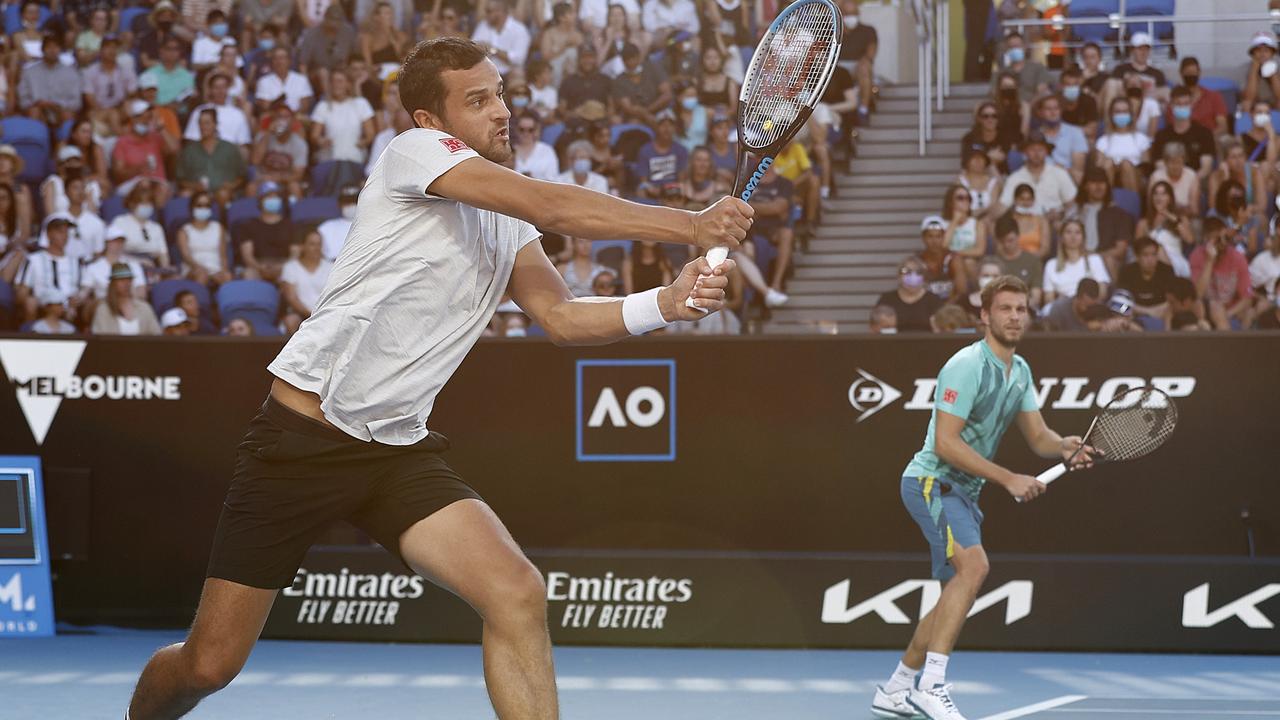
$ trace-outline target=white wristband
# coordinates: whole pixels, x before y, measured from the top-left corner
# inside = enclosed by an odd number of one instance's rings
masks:
[[[622,310],[624,324],[628,332],[632,335],[641,335],[657,329],[667,327],[670,323],[664,319],[659,306],[658,299],[660,288],[654,288],[643,292],[628,295],[623,299]]]

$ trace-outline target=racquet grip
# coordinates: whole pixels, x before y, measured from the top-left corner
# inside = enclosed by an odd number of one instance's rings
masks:
[[[1061,463],[1038,475],[1037,478],[1041,483],[1048,484],[1065,474],[1069,470],[1065,464]]]
[[[729,251],[728,246],[717,246],[708,250],[706,257],[709,264],[712,269],[716,268],[727,259]],[[692,297],[688,297],[685,303],[687,307],[692,308],[704,313],[709,312],[705,309],[694,304]],[[701,278],[708,276],[699,276]]]

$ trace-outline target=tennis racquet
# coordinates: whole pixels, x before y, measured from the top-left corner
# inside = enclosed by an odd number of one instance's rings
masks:
[[[824,93],[838,61],[842,39],[842,14],[832,0],[798,0],[786,8],[772,23],[761,40],[746,72],[740,93],[736,120],[739,140],[736,177],[733,194],[748,202],[776,156],[803,126]],[[713,269],[728,257],[728,247],[718,246],[708,250],[707,259]],[[748,154],[753,155],[754,163],[745,162]],[[689,307],[696,307],[690,298],[686,302]]]
[[[1148,455],[1163,445],[1173,433],[1178,419],[1177,406],[1165,392],[1149,386],[1130,389],[1112,399],[1094,419],[1083,439],[1083,444],[1098,451],[1093,460],[1095,464],[1133,460]],[[1065,461],[1036,476],[1040,482],[1048,484],[1067,472],[1080,449]]]

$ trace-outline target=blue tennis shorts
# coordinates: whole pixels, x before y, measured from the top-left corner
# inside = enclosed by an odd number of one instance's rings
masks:
[[[930,548],[933,579],[948,580],[956,573],[950,562],[955,550],[982,544],[981,527],[983,515],[977,504],[966,495],[941,479],[933,477],[902,477],[901,494],[905,507],[919,526]]]

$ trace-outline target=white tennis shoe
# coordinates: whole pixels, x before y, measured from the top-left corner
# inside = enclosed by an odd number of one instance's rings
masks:
[[[951,684],[944,684],[929,689],[911,688],[906,701],[919,713],[930,720],[965,720],[964,716],[959,712],[950,696]]]
[[[782,292],[772,288],[766,290],[765,299],[765,305],[770,308],[778,307],[785,304],[789,301],[789,296]]]
[[[900,691],[889,693],[884,690],[883,686],[877,685],[875,694],[871,708],[872,714],[878,717],[896,720],[919,717],[919,713],[906,701],[911,688],[905,688]]]

